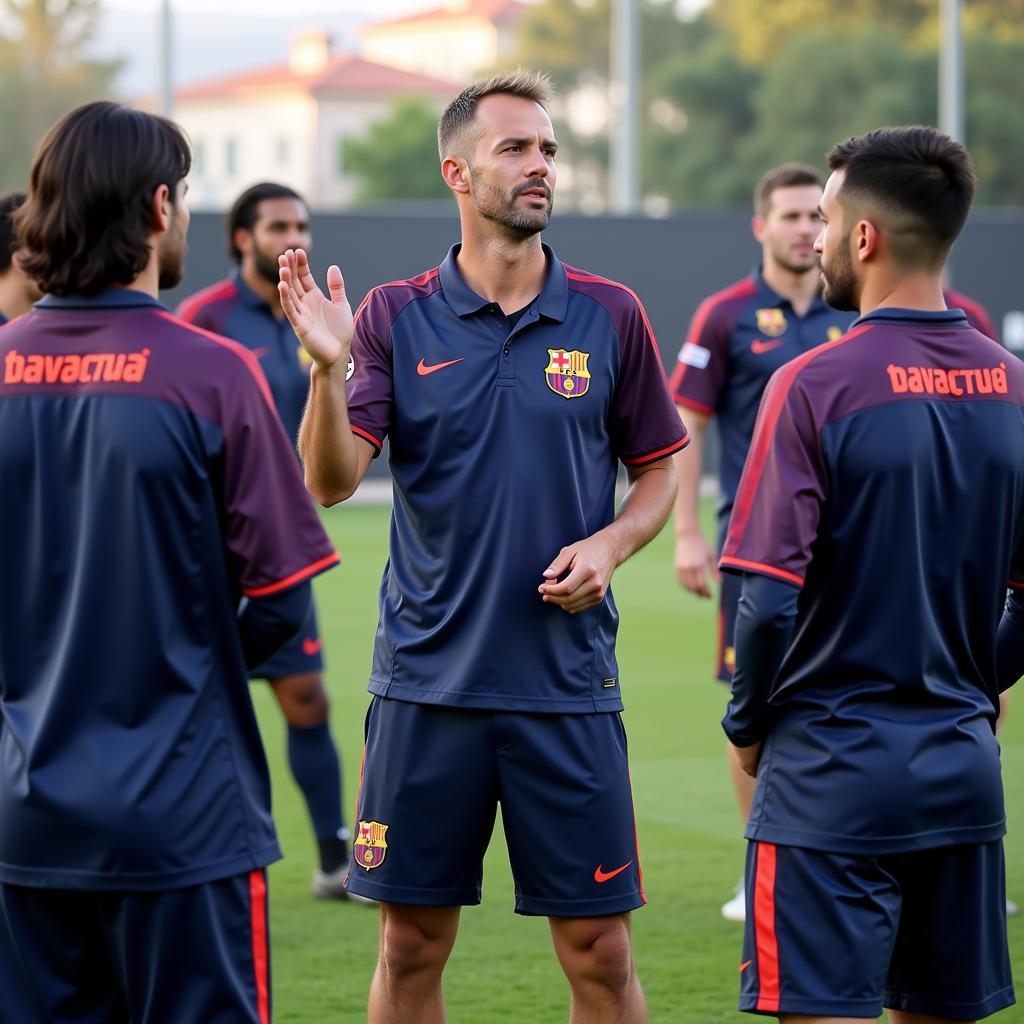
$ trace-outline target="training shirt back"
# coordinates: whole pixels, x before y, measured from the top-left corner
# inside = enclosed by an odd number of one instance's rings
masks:
[[[719,466],[719,527],[725,529],[753,432],[758,405],[770,377],[782,365],[811,348],[844,334],[855,314],[835,311],[818,295],[804,315],[798,317],[790,302],[770,288],[758,267],[750,275],[703,300],[694,315],[669,383],[677,405],[714,417],[720,442]]]
[[[625,287],[563,265],[546,246],[547,274],[543,289],[513,326],[499,307],[474,293],[458,271],[456,245],[440,266],[413,279],[374,288],[357,312],[348,395],[351,429],[379,451],[386,435],[395,496],[389,560],[384,570],[370,691],[396,699],[477,708],[558,712],[616,711],[622,708],[615,651],[618,616],[610,590],[600,606],[572,615],[543,602],[538,591],[544,571],[564,545],[584,539],[612,522],[617,465],[644,466],[684,448],[688,440],[668,391],[655,339],[639,299]]]
[[[894,852],[996,839],[1005,831],[998,747],[993,731],[996,712],[995,637],[1007,586],[1024,586],[1024,364],[968,325],[962,313],[880,309],[858,320],[846,336],[794,360],[774,376],[764,398],[721,560],[723,570],[763,574],[800,588],[795,634],[770,693],[772,720],[764,745],[747,837],[769,842],[848,852]]]
[[[240,599],[262,597],[293,586],[338,561],[304,491],[297,462],[276,417],[264,376],[247,349],[180,322],[143,292],[113,289],[90,298],[46,298],[0,333],[0,620],[0,881],[27,886],[108,890],[171,889],[246,872],[280,857],[270,810],[269,778],[249,693],[237,619]]]

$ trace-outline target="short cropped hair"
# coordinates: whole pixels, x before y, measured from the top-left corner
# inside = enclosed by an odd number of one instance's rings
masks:
[[[19,248],[18,238],[14,228],[13,217],[14,212],[22,205],[26,198],[26,192],[8,192],[0,195],[0,275],[5,275],[10,269],[14,252]]]
[[[441,160],[459,150],[463,156],[467,148],[465,144],[466,132],[473,121],[478,103],[487,96],[497,94],[511,95],[533,101],[547,110],[553,95],[552,82],[546,73],[519,68],[471,84],[454,98],[441,114],[438,125],[438,149]]]
[[[823,187],[822,175],[813,167],[804,163],[790,162],[772,168],[766,171],[757,182],[753,195],[754,212],[762,217],[766,216],[770,208],[772,195],[777,190],[785,188],[805,186]]]
[[[79,293],[89,295],[109,286],[130,284],[144,269],[150,258],[149,238],[154,229],[152,195],[160,185],[167,185],[174,203],[177,186],[190,170],[191,154],[182,129],[168,119],[110,102],[93,102],[72,110],[51,128],[40,145],[32,164],[29,195],[14,217],[23,250],[22,267],[44,292],[60,295]]]
[[[943,261],[966,221],[976,189],[975,173],[966,148],[946,135],[928,126],[883,127],[835,145],[826,156],[831,171],[844,171],[844,180],[837,198],[864,202],[878,210],[885,219],[885,227],[894,257],[905,265],[934,267]]]
[[[251,232],[258,218],[258,208],[260,203],[266,200],[286,198],[297,200],[309,208],[299,193],[285,185],[271,182],[263,182],[252,186],[243,192],[235,201],[226,219],[227,249],[229,257],[235,264],[241,264],[242,254],[234,240],[235,231],[240,228]]]

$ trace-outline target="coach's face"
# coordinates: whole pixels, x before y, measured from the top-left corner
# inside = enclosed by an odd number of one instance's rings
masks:
[[[820,213],[820,230],[814,244],[822,279],[824,300],[836,310],[859,310],[860,286],[850,249],[851,237],[847,214],[839,198],[839,194],[845,174],[840,170],[833,173],[828,180],[821,198]]]
[[[545,110],[532,100],[505,94],[493,94],[483,98],[477,105],[475,118],[478,135],[472,159],[468,161],[470,195],[477,212],[482,218],[498,224],[514,234],[524,237],[541,232],[550,221],[556,175],[555,158],[557,147],[551,122]]]
[[[764,215],[755,216],[753,225],[756,238],[780,266],[793,273],[802,274],[814,269],[816,261],[813,244],[819,229],[818,207],[823,193],[819,186],[811,184],[777,188],[768,196],[768,207]]]
[[[278,257],[287,250],[302,248],[308,253],[312,247],[308,210],[301,201],[288,197],[261,200],[258,205],[256,218],[251,231],[240,229],[236,232],[236,242],[244,262],[248,261],[263,279],[276,286],[279,280]]]

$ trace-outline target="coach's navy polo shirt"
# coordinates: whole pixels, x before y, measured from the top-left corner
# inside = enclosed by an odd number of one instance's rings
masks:
[[[774,376],[765,394],[720,564],[727,571],[764,574],[801,588],[794,638],[767,698],[771,717],[746,836],[768,842],[850,852],[892,852],[996,839],[1005,832],[999,754],[993,728],[996,710],[995,638],[1007,587],[1024,587],[1024,364],[970,326],[959,309],[933,313],[882,308],[858,320],[844,337],[797,358]]]
[[[618,618],[611,592],[598,607],[573,615],[541,600],[542,574],[563,546],[588,537],[613,521],[617,465],[642,466],[681,450],[688,440],[668,392],[656,342],[639,299],[625,287],[563,265],[546,246],[547,272],[543,289],[512,329],[501,309],[473,292],[458,272],[456,245],[441,266],[412,279],[374,288],[357,312],[348,397],[352,430],[379,450],[387,435],[395,497],[389,562],[384,571],[370,691],[391,698],[464,707],[559,712],[613,711],[622,708],[614,647]]]
[[[310,360],[295,335],[288,321],[283,315],[278,318],[266,301],[249,288],[236,271],[227,279],[199,292],[181,303],[177,313],[183,320],[238,341],[252,351],[257,358],[270,386],[276,407],[289,440],[295,445],[308,393]]]
[[[789,300],[780,296],[766,283],[759,268],[743,279],[702,301],[693,318],[669,385],[678,404],[715,418],[720,440],[719,477],[720,490],[719,521],[723,529],[731,509],[753,432],[758,405],[769,378],[783,364],[811,348],[844,334],[855,314],[836,311],[817,296],[804,316],[797,316]]]
[[[185,324],[141,291],[112,289],[90,298],[46,298],[0,333],[0,817],[0,882],[69,889],[150,890],[177,888],[250,871],[280,857],[270,812],[269,778],[250,698],[237,621],[239,601],[285,590],[336,563],[336,556],[304,491],[297,461],[277,419],[265,379],[250,351],[236,343]]]

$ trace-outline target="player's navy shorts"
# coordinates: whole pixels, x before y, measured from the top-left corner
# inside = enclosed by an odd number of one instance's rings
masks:
[[[317,621],[315,602],[311,601],[309,613],[303,627],[288,643],[262,664],[249,672],[249,679],[265,679],[271,681],[289,676],[322,672],[323,662],[321,651],[322,644]]]
[[[265,870],[178,890],[125,893],[55,890],[0,884],[0,1020],[12,1022],[50,1022],[54,1024],[125,1024],[144,1021],[148,1024],[267,1024],[270,1019],[270,971]]]
[[[741,974],[740,1009],[753,1013],[876,1018],[883,1007],[952,1020],[975,1021],[1015,1003],[1007,942],[1003,849],[1001,841],[879,856],[840,854],[750,841],[748,848],[746,879],[747,913]]]
[[[583,917],[619,914],[644,905],[624,728],[618,713],[546,714],[470,710],[374,697],[367,716],[366,745],[347,886],[357,894],[392,903],[434,906],[470,905],[480,903],[483,858],[491,836],[499,802],[515,886],[515,911],[525,915]]]

